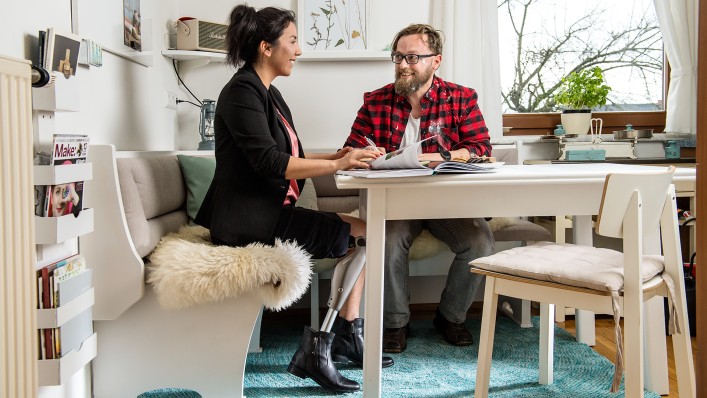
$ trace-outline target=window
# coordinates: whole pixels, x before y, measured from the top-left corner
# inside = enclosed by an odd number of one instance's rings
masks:
[[[498,6],[504,121],[504,125],[514,127],[516,134],[544,134],[559,121],[558,108],[553,98],[562,78],[573,71],[599,66],[603,69],[606,83],[612,87],[606,107],[594,111],[604,112],[605,126],[620,127],[627,123],[649,128],[660,128],[664,121],[663,103],[664,93],[664,60],[661,34],[652,0],[596,0],[588,2],[565,0],[498,0]]]

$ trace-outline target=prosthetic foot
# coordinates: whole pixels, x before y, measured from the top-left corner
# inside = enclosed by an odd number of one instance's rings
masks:
[[[329,309],[321,327],[320,332],[334,332],[335,336],[332,345],[332,357],[339,362],[351,362],[361,367],[363,363],[363,319],[358,318],[350,322],[337,315],[352,290],[362,271],[365,264],[365,239],[359,236],[355,241],[355,250],[335,266],[331,282],[331,292],[328,304]],[[395,362],[389,357],[382,357],[382,368],[392,366]]]
[[[365,248],[365,240],[362,236],[355,238],[355,247],[354,251],[345,257],[335,266],[331,280],[331,287],[330,296],[327,304],[329,308],[325,318],[319,331],[330,332],[332,328],[337,315],[346,300],[350,294],[364,267],[366,259]]]

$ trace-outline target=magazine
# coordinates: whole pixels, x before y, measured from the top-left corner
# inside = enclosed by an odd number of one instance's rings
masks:
[[[84,181],[77,181],[64,184],[50,185],[46,187],[45,203],[45,207],[43,216],[50,217],[59,217],[70,214],[77,216],[82,209],[83,203],[83,195]]]
[[[77,181],[63,184],[51,185],[45,187],[42,216],[54,217],[58,217],[69,214],[73,214],[77,216],[83,208],[83,195],[84,181]],[[89,139],[87,135],[65,134],[55,134],[54,136],[50,163],[55,166],[84,163],[87,161],[89,145]],[[37,200],[38,205],[42,200]]]
[[[493,172],[504,164],[504,162],[497,162],[491,157],[482,157],[472,158],[469,162],[449,161],[438,162],[420,161],[419,156],[422,152],[421,147],[422,143],[435,137],[430,137],[379,157],[369,162],[371,169],[338,170],[337,174],[357,177],[372,178],[409,177],[453,173],[488,173]]]
[[[422,153],[421,144],[435,136],[422,140],[421,140],[397,150],[386,154],[370,161],[369,164],[372,170],[397,169],[423,169],[427,168],[425,164],[419,161],[418,157]]]
[[[53,141],[51,159],[51,164],[56,165],[86,163],[89,146],[89,138],[87,135],[69,134],[54,134]]]

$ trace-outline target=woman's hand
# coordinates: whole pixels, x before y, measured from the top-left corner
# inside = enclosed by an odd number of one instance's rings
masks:
[[[355,149],[347,147],[339,151],[337,154],[344,152],[339,158],[334,160],[337,164],[337,170],[345,170],[353,168],[361,168],[366,169],[370,168],[368,162],[383,155],[379,150],[367,148],[361,149]]]

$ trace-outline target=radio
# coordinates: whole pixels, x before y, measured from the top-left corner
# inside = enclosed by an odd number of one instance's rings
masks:
[[[225,40],[227,28],[227,25],[209,22],[189,17],[183,17],[176,22],[177,34],[177,41],[176,46],[177,50],[196,50],[226,53],[226,44]]]

